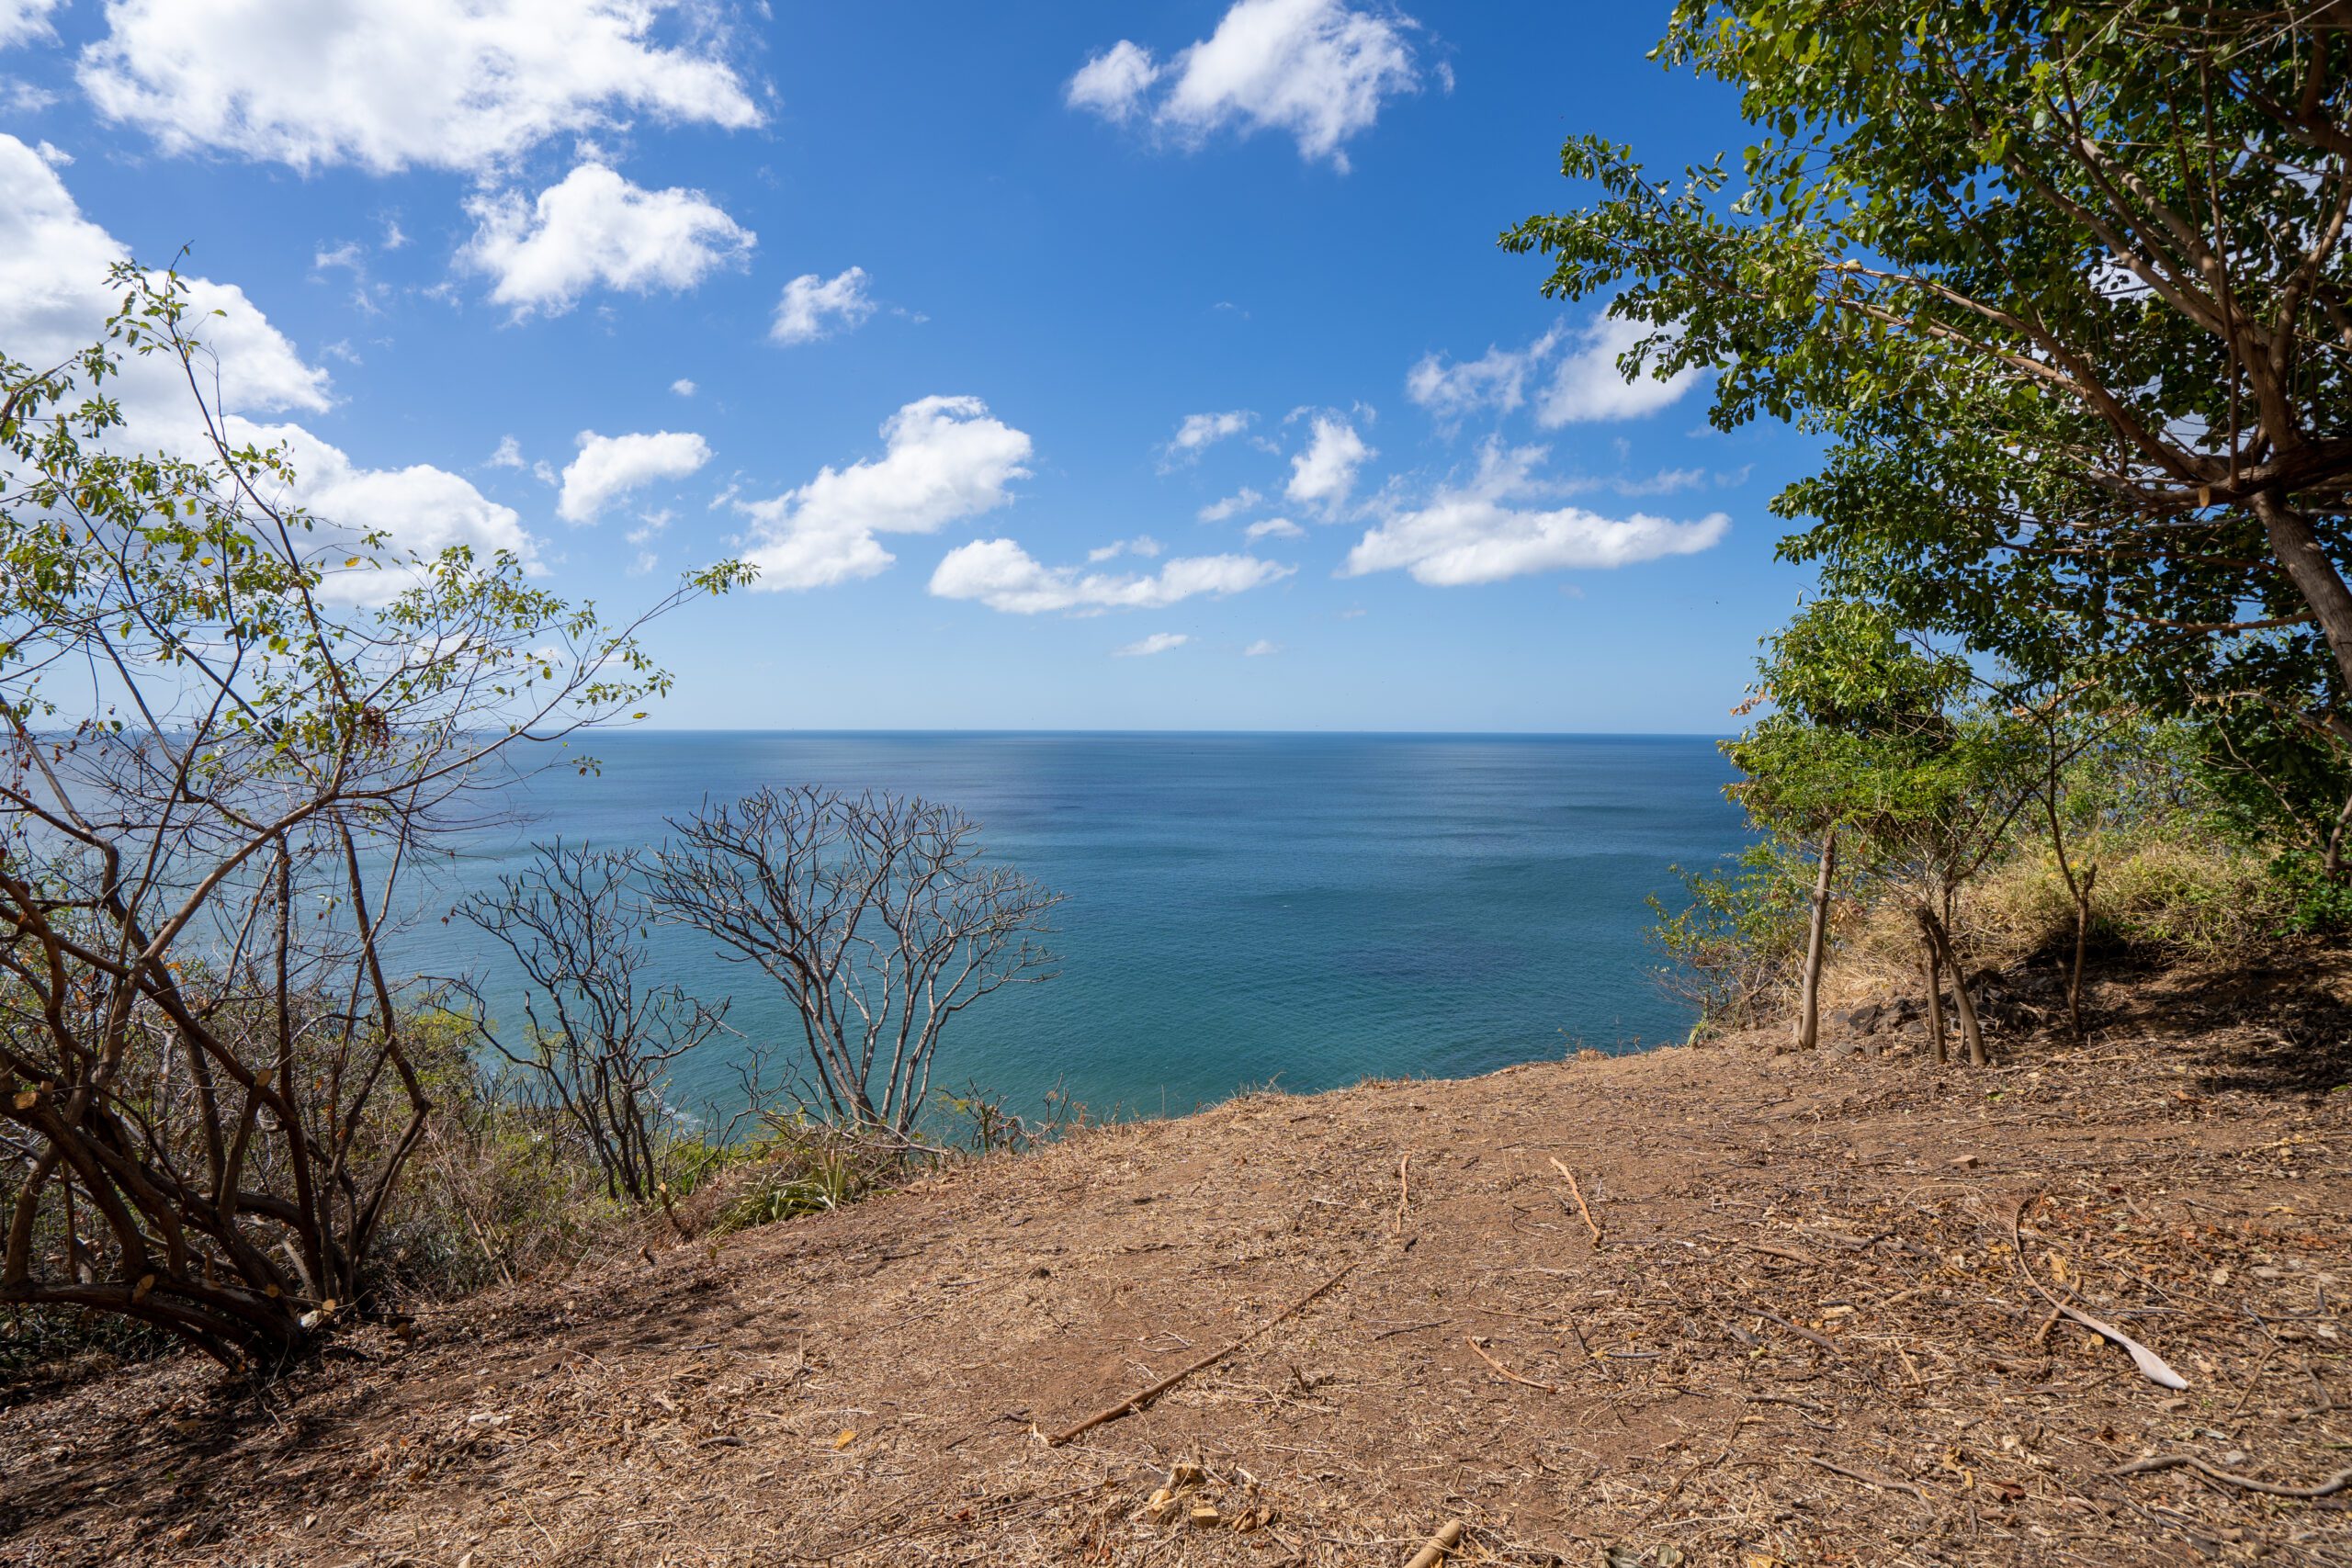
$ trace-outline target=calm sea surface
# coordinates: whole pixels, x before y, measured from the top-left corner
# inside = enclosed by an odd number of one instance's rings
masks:
[[[1740,817],[1720,793],[1730,773],[1710,740],[1688,738],[639,732],[595,738],[601,777],[550,770],[521,787],[519,824],[476,832],[435,876],[427,915],[524,863],[533,840],[553,837],[612,847],[650,842],[701,799],[799,783],[910,792],[957,807],[982,824],[988,852],[1069,897],[1057,914],[1059,977],[991,997],[951,1024],[934,1087],[975,1080],[1028,1105],[1057,1082],[1097,1111],[1182,1111],[1270,1079],[1304,1091],[1377,1075],[1464,1075],[1589,1044],[1605,1049],[1679,1040],[1692,1021],[1657,990],[1643,940],[1645,894],[1673,887],[1669,865],[1701,866],[1741,846]],[[765,977],[722,962],[691,931],[657,931],[663,977],[713,1000],[732,994],[731,1026],[797,1049],[798,1028]],[[408,967],[442,974],[474,966],[503,1017],[521,1011],[472,928],[426,918],[401,940]],[[732,1079],[722,1038],[680,1080],[691,1100],[722,1100]]]

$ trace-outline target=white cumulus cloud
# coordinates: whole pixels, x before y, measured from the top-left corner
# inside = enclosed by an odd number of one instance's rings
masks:
[[[809,482],[770,501],[736,503],[753,522],[753,540],[744,558],[761,570],[753,586],[764,590],[809,589],[877,574],[895,559],[875,536],[884,532],[929,534],[950,523],[986,513],[1008,503],[1011,481],[1027,477],[1032,438],[992,416],[979,398],[934,395],[905,405],[883,424],[884,455],[837,469],[828,465]]]
[[[1066,102],[1120,124],[1143,119],[1162,140],[1191,148],[1221,130],[1287,132],[1304,158],[1328,160],[1342,171],[1349,167],[1343,143],[1373,126],[1385,100],[1419,88],[1420,74],[1408,37],[1417,24],[1399,13],[1352,9],[1341,0],[1236,0],[1211,34],[1161,64],[1146,47],[1124,39],[1089,60],[1066,85]]]
[[[351,538],[379,531],[399,549],[428,559],[452,546],[469,546],[480,555],[511,552],[528,568],[537,567],[537,546],[513,509],[489,500],[463,477],[427,464],[376,470],[354,463],[343,450],[295,424],[247,425],[241,422],[237,439],[284,447],[297,477],[291,500]],[[327,597],[353,603],[379,603],[409,586],[406,571],[329,570],[322,588]],[[331,562],[340,547],[326,551]]]
[[[770,340],[780,344],[801,344],[831,335],[834,332],[853,330],[872,316],[876,308],[868,294],[868,276],[862,267],[854,266],[828,280],[812,272],[789,280],[779,300],[770,332]]]
[[[955,600],[975,600],[1001,612],[1023,615],[1057,612],[1099,613],[1109,609],[1160,609],[1197,595],[1224,597],[1287,577],[1296,569],[1239,554],[1170,558],[1153,574],[1120,574],[1085,571],[1074,567],[1048,567],[1035,559],[1013,540],[1001,538],[971,542],[950,552],[935,570],[929,586],[933,595]]]
[[[1577,346],[1566,354],[1536,403],[1537,423],[1550,429],[1569,423],[1636,419],[1658,412],[1680,399],[1700,379],[1700,372],[1686,370],[1661,381],[1646,369],[1630,383],[1617,367],[1617,359],[1654,329],[1645,323],[1601,317],[1578,334]]]
[[[1146,657],[1169,651],[1185,645],[1192,639],[1187,634],[1174,633],[1156,633],[1114,649],[1114,657]]]
[[[1317,506],[1327,516],[1335,515],[1346,503],[1360,467],[1375,454],[1349,422],[1332,414],[1317,414],[1312,419],[1309,446],[1292,459],[1293,471],[1284,490],[1287,498],[1301,504]]]
[[[1066,101],[1072,107],[1091,110],[1118,124],[1135,118],[1146,93],[1161,73],[1149,51],[1129,40],[1122,39],[1090,60],[1072,77],[1066,87]]]
[[[1245,530],[1245,538],[1252,544],[1265,538],[1296,538],[1304,536],[1306,531],[1291,520],[1282,517],[1273,517],[1250,524]]]
[[[561,519],[579,525],[594,522],[610,502],[659,479],[683,478],[701,468],[711,457],[711,450],[700,434],[662,431],[607,436],[585,430],[577,436],[578,456],[563,468],[557,511]]]
[[[305,169],[350,162],[381,174],[417,165],[476,172],[503,165],[552,137],[647,118],[741,129],[760,123],[762,116],[725,53],[725,33],[695,0],[110,0],[107,35],[83,51],[79,80],[101,115],[147,130],[170,152],[219,150]]]
[[[14,137],[0,133],[0,344],[12,357],[45,368],[95,340],[119,300],[105,280],[109,266],[129,257],[122,243],[82,214],[58,172],[37,150]],[[309,364],[237,286],[190,277],[188,299],[198,333],[219,362],[220,400],[231,412],[322,412],[331,406],[328,373]],[[163,357],[126,356],[121,377],[107,385],[130,424],[130,438],[142,445],[167,443],[181,450],[199,434],[186,424],[189,412],[186,385]]]
[[[230,441],[286,447],[297,477],[291,491],[272,499],[307,509],[321,527],[312,543],[330,568],[322,592],[344,601],[378,602],[406,586],[405,573],[343,571],[337,564],[359,534],[381,528],[394,549],[430,555],[454,543],[512,553],[533,564],[536,546],[512,510],[489,501],[460,476],[426,465],[369,469],[297,423],[258,422],[254,416],[327,412],[333,405],[327,372],[311,365],[237,286],[193,276],[186,279],[191,321],[204,349]],[[83,215],[53,166],[16,137],[0,134],[0,343],[18,359],[45,367],[97,340],[119,300],[104,280],[107,266],[128,256],[119,241]],[[122,447],[206,457],[210,450],[176,364],[160,355],[128,355],[106,389],[120,405],[125,423],[112,439]]]
[[[1511,504],[1555,493],[1533,476],[1547,453],[1542,446],[1505,448],[1490,442],[1482,452],[1476,474],[1465,484],[1440,487],[1423,505],[1391,518],[1364,534],[1341,568],[1345,577],[1404,569],[1418,581],[1437,587],[1485,583],[1529,573],[1565,569],[1611,569],[1668,556],[1692,554],[1713,547],[1729,528],[1729,519],[1718,512],[1691,522],[1676,522],[1640,513],[1616,520],[1569,505],[1554,509]]]
[[[694,398],[698,390],[697,384],[690,378],[680,378],[673,381],[669,389],[673,394],[684,398]]]
[[[1280,645],[1269,639],[1261,638],[1251,643],[1243,650],[1245,657],[1265,657],[1274,655],[1280,651]]]
[[[714,270],[744,261],[756,239],[697,190],[647,190],[601,164],[585,163],[529,202],[518,192],[480,195],[467,201],[478,229],[460,254],[460,263],[494,278],[491,298],[522,315],[537,310],[557,315],[570,310],[595,285],[634,292],[689,289]]]

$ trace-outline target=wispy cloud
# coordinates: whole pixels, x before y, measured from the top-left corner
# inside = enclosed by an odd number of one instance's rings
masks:
[[[1163,653],[1186,645],[1191,639],[1187,634],[1174,633],[1156,633],[1122,647],[1114,650],[1114,657],[1145,657]]]
[[[1074,567],[1048,567],[1035,559],[1012,539],[973,541],[948,553],[933,572],[929,592],[942,598],[977,601],[1001,612],[1024,615],[1060,612],[1093,614],[1110,610],[1162,608],[1195,596],[1225,597],[1291,576],[1295,568],[1238,553],[1170,558],[1152,573],[1089,572]]]
[[[1202,523],[1217,523],[1225,521],[1239,513],[1252,509],[1262,503],[1264,497],[1253,488],[1245,485],[1233,495],[1204,506],[1195,514]]]
[[[1172,437],[1161,449],[1161,472],[1196,460],[1209,446],[1245,431],[1256,417],[1250,410],[1237,410],[1228,412],[1194,413],[1184,417]]]

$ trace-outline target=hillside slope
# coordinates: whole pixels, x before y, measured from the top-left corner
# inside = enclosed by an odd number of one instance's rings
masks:
[[[1445,1521],[1465,1525],[1456,1562],[1636,1563],[2352,1562],[2352,1490],[2301,1500],[2257,1488],[2324,1486],[2352,1458],[2352,1371],[2338,1300],[2352,1232],[2349,980],[2336,963],[2277,974],[2150,977],[2101,998],[2110,1020],[2087,1048],[2025,1039],[1996,1070],[1937,1069],[1884,1032],[1797,1059],[1754,1042],[1521,1067],[1467,1082],[1385,1082],[1309,1098],[1258,1094],[1194,1117],[1090,1134],[1040,1155],[966,1167],[857,1207],[427,1314],[408,1339],[374,1332],[263,1396],[232,1399],[192,1362],[134,1370],[0,1419],[0,1562],[280,1564],[1399,1562]],[[2176,1393],[2143,1379],[2121,1349],[2055,1314],[2018,1268],[2014,1235],[2035,1281],[2144,1341],[2188,1382]],[[1045,1440],[1272,1319],[1345,1269],[1326,1292],[1147,1405],[1054,1447]]]

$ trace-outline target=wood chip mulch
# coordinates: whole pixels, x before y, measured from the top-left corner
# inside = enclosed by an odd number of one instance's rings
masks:
[[[961,1168],[851,1209],[425,1312],[409,1338],[374,1331],[258,1393],[185,1359],[130,1369],[0,1412],[0,1563],[442,1564],[1399,1564],[1456,1524],[1445,1562],[1595,1565],[2352,1562],[2352,962],[2319,953],[2265,973],[2172,971],[2104,984],[2086,1043],[2013,1022],[1992,1070],[1927,1064],[1917,1033],[1841,1032],[1804,1057],[1757,1040],[1521,1067],[1466,1082],[1384,1082],[1308,1098],[1259,1093],[1194,1117],[1091,1133],[1037,1155]],[[2185,1388],[2165,1388],[2063,1305],[2136,1342]]]

